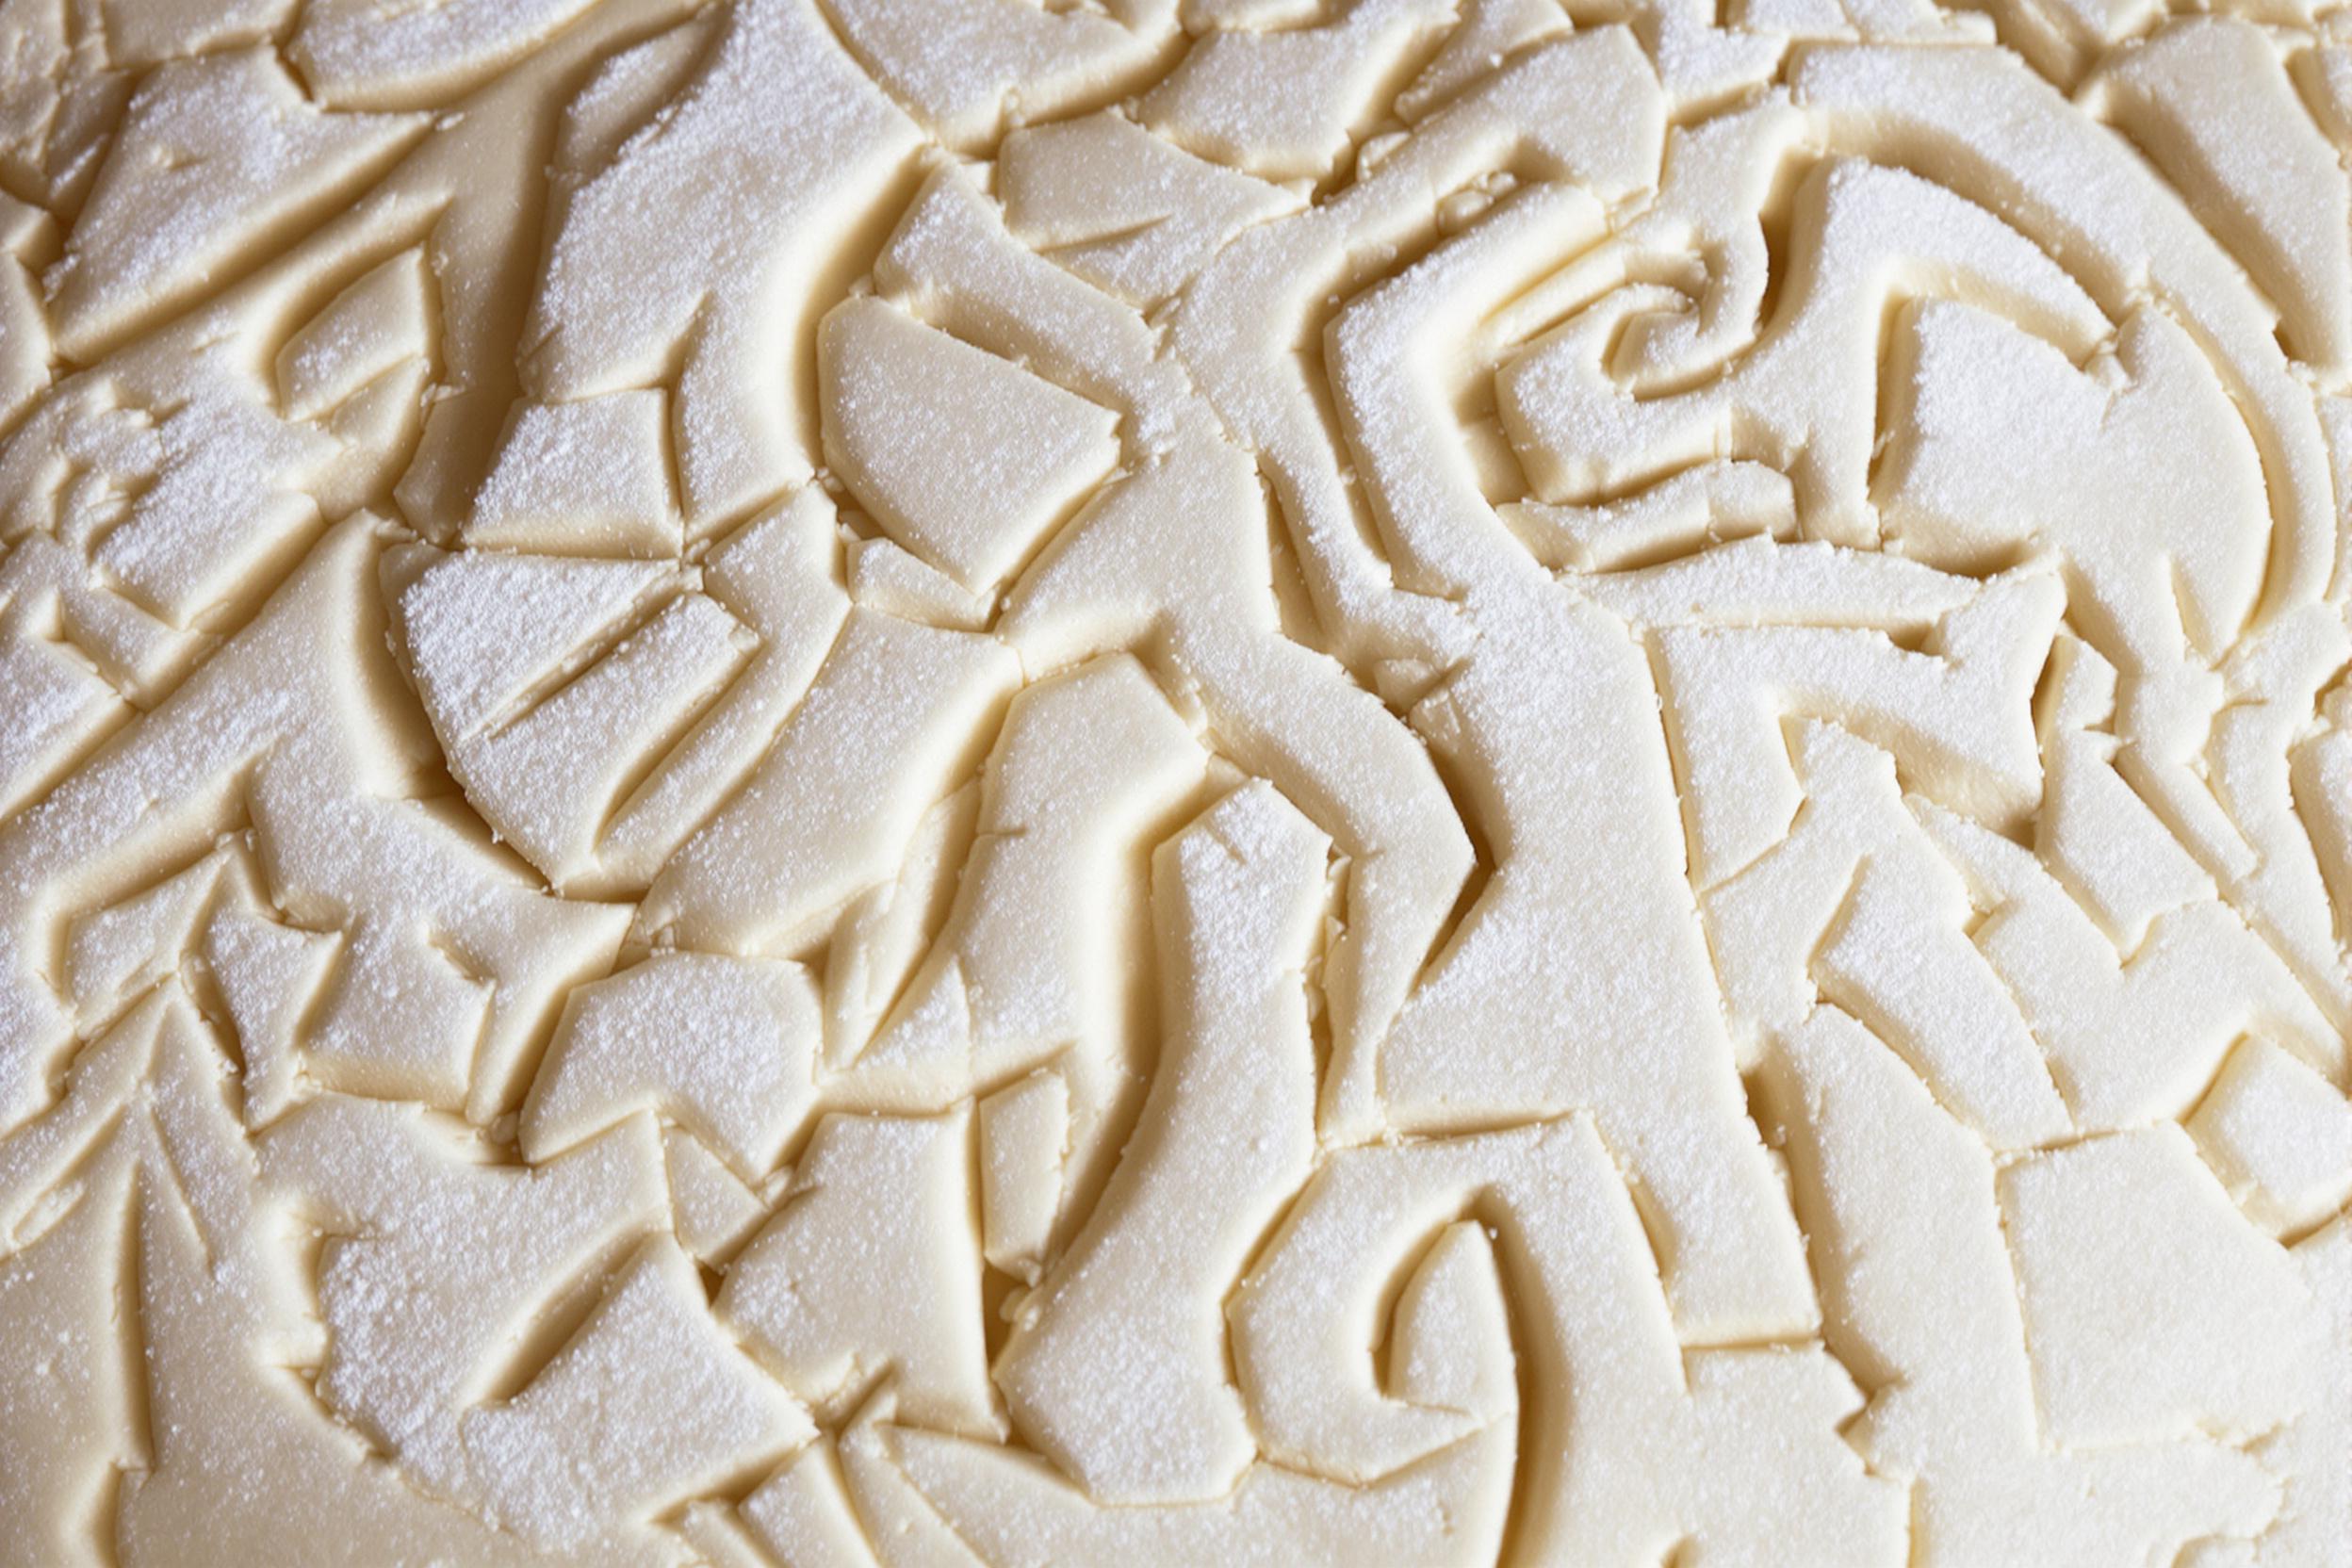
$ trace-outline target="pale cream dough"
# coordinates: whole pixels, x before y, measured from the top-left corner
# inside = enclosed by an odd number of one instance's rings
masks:
[[[1642,0],[1603,10],[1532,0],[7,0],[0,32],[0,1563],[971,1568],[1088,1563],[2352,1567],[2352,622],[2351,48],[2301,1],[2171,16],[2139,0]]]

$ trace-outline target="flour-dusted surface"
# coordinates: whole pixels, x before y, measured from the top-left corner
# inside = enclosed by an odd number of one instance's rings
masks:
[[[909,1567],[1559,1564],[1562,1568],[2352,1568],[2352,28],[2309,7],[1842,0],[20,0],[0,6],[0,1568]]]

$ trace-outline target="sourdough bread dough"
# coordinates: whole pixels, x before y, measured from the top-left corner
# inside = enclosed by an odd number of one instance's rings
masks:
[[[1560,1568],[2352,1568],[2352,26],[2326,7],[2053,0],[0,0],[0,1567],[1557,1565]]]

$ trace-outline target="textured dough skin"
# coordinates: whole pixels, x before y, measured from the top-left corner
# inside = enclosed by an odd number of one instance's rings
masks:
[[[1569,1568],[2352,1568],[2352,43],[2307,7],[1935,0],[20,0],[0,6],[0,1566],[826,1568],[1539,1563]]]

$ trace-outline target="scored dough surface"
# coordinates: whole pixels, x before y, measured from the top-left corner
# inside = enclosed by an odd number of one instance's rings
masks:
[[[1306,1566],[1624,1568],[2352,1568],[2352,14],[2294,0],[2171,10],[2138,0],[0,0],[0,1568]]]

